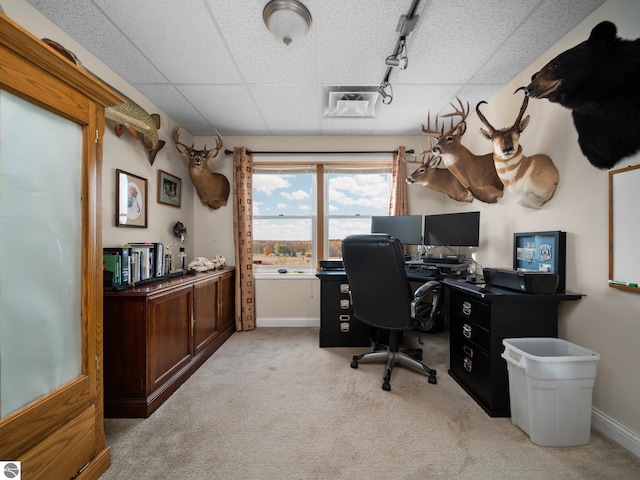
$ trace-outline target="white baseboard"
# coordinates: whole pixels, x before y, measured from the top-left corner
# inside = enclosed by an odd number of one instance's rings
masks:
[[[320,327],[320,318],[281,318],[283,317],[267,318],[256,318],[256,327]]]
[[[633,432],[604,413],[592,407],[592,427],[599,431],[637,456],[640,457],[640,435]]]

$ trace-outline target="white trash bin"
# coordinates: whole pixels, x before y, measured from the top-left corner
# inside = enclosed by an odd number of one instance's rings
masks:
[[[599,354],[585,348],[557,338],[515,338],[503,340],[505,350],[501,357],[507,362],[511,415],[511,422],[527,433],[533,443],[543,446],[574,446],[588,444],[590,439],[592,396]]]

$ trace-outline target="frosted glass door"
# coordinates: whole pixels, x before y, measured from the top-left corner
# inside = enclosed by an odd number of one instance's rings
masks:
[[[82,127],[5,91],[0,91],[0,419],[82,374],[81,268],[82,202]]]

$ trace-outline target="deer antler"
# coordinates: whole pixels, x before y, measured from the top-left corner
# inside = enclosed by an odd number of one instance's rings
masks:
[[[435,129],[431,129],[430,126],[431,122],[430,121],[430,112],[428,112],[427,124],[427,128],[425,128],[424,124],[421,124],[421,128],[422,132],[433,135],[437,137],[439,137],[443,135],[444,131],[444,125],[442,126],[440,130],[438,130],[438,115],[436,115],[435,124]]]
[[[450,104],[454,111],[451,113],[444,115],[443,114],[443,118],[449,117],[460,116],[461,118],[455,125],[452,118],[450,130],[445,134],[448,135],[452,134],[459,125],[466,120],[470,110],[469,103],[467,100],[466,111],[463,103],[459,97],[455,97],[460,107],[459,109],[452,101]]]
[[[211,149],[212,150],[207,150],[206,145],[205,143],[204,150],[205,152],[207,157],[213,158],[217,156],[219,152],[223,147],[223,140],[220,133],[219,133],[217,129],[213,128],[216,134],[216,147]],[[214,154],[210,156],[211,152],[212,152],[215,151],[215,153]]]

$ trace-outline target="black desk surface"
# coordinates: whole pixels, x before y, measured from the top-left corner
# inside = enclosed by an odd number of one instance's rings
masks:
[[[499,298],[507,300],[514,300],[554,301],[577,300],[581,299],[585,295],[571,292],[562,292],[547,294],[535,294],[506,289],[488,284],[478,284],[468,283],[461,279],[444,278],[441,282],[446,286],[475,295],[481,298]]]

